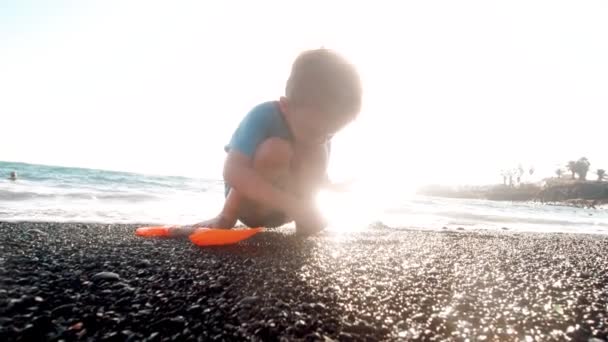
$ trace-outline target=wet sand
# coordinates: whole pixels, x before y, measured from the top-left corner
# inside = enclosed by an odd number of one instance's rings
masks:
[[[304,340],[308,341],[403,340],[565,340],[600,341],[608,336],[608,237],[595,235],[523,233],[505,231],[421,231],[374,226],[363,232],[341,234],[328,232],[306,239],[295,237],[289,229],[262,233],[239,245],[230,247],[200,248],[185,240],[145,239],[134,236],[134,225],[69,224],[63,223],[0,223],[0,341],[25,340],[150,340]]]

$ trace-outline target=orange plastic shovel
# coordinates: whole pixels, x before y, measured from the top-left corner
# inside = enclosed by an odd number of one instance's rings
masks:
[[[225,229],[203,228],[197,228],[188,238],[195,244],[201,246],[228,245],[235,244],[252,236],[263,230],[263,228],[237,229]],[[146,237],[171,237],[169,230],[172,229],[179,228],[179,226],[171,225],[169,226],[154,226],[137,228],[135,232],[137,236]]]
[[[173,228],[177,226],[152,226],[150,227],[143,227],[137,228],[135,232],[137,236],[148,237],[169,237],[169,231],[172,227]]]
[[[263,228],[235,229],[221,229],[199,228],[188,237],[195,244],[199,246],[211,246],[235,244],[252,236],[263,230]]]

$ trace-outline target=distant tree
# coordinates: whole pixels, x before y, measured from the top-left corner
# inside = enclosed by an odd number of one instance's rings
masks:
[[[576,161],[569,161],[567,165],[567,169],[571,172],[572,176],[572,179],[575,179],[576,169]]]
[[[561,169],[557,169],[555,172],[559,180],[560,177],[561,179],[562,173],[563,175],[563,170],[560,168]]]
[[[534,174],[535,170],[534,166],[533,168],[532,166],[529,170],[529,174],[532,175]]]
[[[517,183],[520,184],[521,184],[521,178],[525,172],[524,169],[521,164],[517,167],[519,168],[515,171],[517,176]]]
[[[586,178],[588,171],[589,171],[590,163],[586,157],[581,157],[575,164],[575,168],[576,172],[579,176],[579,179],[584,181]]]
[[[596,173],[598,177],[598,181],[602,181],[604,178],[606,174],[606,171],[603,169],[598,169],[596,172]]]

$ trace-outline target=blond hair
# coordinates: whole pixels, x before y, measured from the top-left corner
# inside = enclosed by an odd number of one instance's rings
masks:
[[[357,115],[361,108],[362,96],[362,88],[361,81],[356,68],[336,52],[323,48],[321,49],[309,50],[300,54],[293,63],[291,73],[286,86],[286,97],[293,105],[310,107],[338,115]]]

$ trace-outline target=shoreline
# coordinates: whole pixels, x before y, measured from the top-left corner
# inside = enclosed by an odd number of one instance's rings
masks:
[[[185,240],[145,239],[134,236],[135,224],[113,224],[29,222],[0,222],[0,340],[32,339],[159,340],[166,338],[190,339],[277,340],[281,338],[324,341],[449,339],[456,340],[513,340],[530,338],[544,340],[608,338],[608,236],[593,234],[463,230],[423,230],[386,228],[378,225],[361,232],[342,233],[328,232],[306,239],[296,238],[288,228],[264,232],[236,246],[200,248]]]

